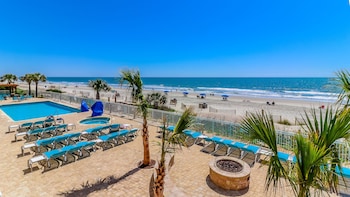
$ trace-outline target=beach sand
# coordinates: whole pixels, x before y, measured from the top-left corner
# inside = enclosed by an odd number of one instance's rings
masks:
[[[218,120],[238,123],[248,112],[257,112],[257,111],[271,114],[276,124],[276,129],[285,131],[294,132],[301,130],[298,124],[306,112],[310,112],[311,109],[317,109],[322,106],[333,105],[331,103],[315,101],[295,100],[280,98],[271,99],[265,98],[246,97],[236,96],[231,96],[226,100],[222,99],[222,95],[216,95],[208,94],[203,98],[198,98],[199,94],[198,92],[188,92],[189,94],[185,96],[183,92],[171,91],[166,93],[158,91],[159,93],[167,96],[167,106],[179,112],[183,111],[185,107],[193,107],[197,115],[204,118],[208,118]],[[39,91],[44,91],[49,88],[54,89],[59,89],[63,91],[67,94],[82,97],[86,97],[95,98],[95,93],[92,88],[79,84],[78,86],[72,85],[64,85],[57,83],[39,83]],[[131,103],[130,95],[131,95],[130,89],[123,88],[119,87],[114,87],[112,92],[100,92],[101,100],[113,102],[122,102]],[[279,124],[277,122],[286,120],[292,125]],[[20,83],[20,88],[26,89],[29,87],[24,83]],[[148,90],[144,90],[145,95],[150,94],[157,91]],[[171,99],[176,99],[176,105],[170,103]],[[120,95],[115,99],[115,92],[116,92]],[[205,108],[199,108],[204,105],[202,104],[205,103],[207,107]]]
[[[26,121],[14,122],[2,112],[0,112],[0,147],[1,151],[0,174],[0,190],[3,196],[100,196],[149,196],[149,182],[154,169],[140,169],[136,167],[143,157],[142,137],[140,135],[133,141],[104,151],[100,150],[91,153],[91,156],[43,173],[43,168],[35,163],[33,173],[28,169],[27,162],[34,155],[30,154],[20,155],[24,141],[13,142],[15,132],[7,133],[9,125],[24,123]],[[257,163],[251,168],[250,185],[248,190],[236,192],[222,190],[212,184],[208,178],[209,170],[208,164],[214,157],[200,151],[202,146],[194,145],[176,153],[174,165],[166,178],[165,195],[170,197],[203,196],[211,197],[218,196],[270,196],[265,190],[264,185],[267,168],[264,164]],[[194,93],[190,93],[186,98],[180,92],[168,92],[169,98],[176,98],[178,102],[174,109],[181,111],[180,103],[196,106],[203,101],[214,108],[227,110],[234,109],[237,117],[244,114],[247,109],[272,111],[277,114],[292,118],[310,107],[321,105],[319,103],[298,101],[276,100],[274,106],[266,105],[266,99],[244,98],[230,98],[224,102],[220,96],[208,96],[204,99],[198,99]],[[156,144],[159,140],[157,131],[159,123],[149,121],[151,159],[158,161],[160,157],[159,148]],[[74,123],[76,127],[71,133],[95,126],[80,125],[79,121],[90,116],[91,112],[62,115],[66,123]],[[127,119],[115,116],[104,115],[111,117],[111,123],[127,123],[142,130],[142,119]],[[220,118],[225,113],[209,112],[209,109],[200,109],[196,108],[197,113],[204,116],[214,114]],[[278,191],[277,196],[293,196],[290,187],[286,187],[282,191]],[[116,91],[122,95],[117,100],[128,97],[128,91],[120,89]],[[22,102],[30,102],[46,100],[33,98]],[[77,90],[73,87],[62,88],[67,92]],[[0,104],[17,103],[11,100],[5,100]],[[88,89],[80,88],[79,91],[94,92]],[[98,184],[99,180],[105,180],[105,182]],[[108,99],[106,93],[102,99]],[[85,185],[95,185],[90,187]]]

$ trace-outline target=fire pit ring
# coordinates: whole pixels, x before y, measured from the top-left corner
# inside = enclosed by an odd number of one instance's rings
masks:
[[[245,162],[239,159],[234,158],[232,157],[223,156],[219,157],[214,157],[209,163],[209,170],[210,168],[209,176],[211,181],[216,185],[221,188],[229,190],[241,190],[249,187],[250,172],[251,170],[249,165]]]

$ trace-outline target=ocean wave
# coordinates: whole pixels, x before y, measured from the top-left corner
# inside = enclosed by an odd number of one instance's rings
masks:
[[[303,87],[287,82],[299,81],[296,79],[283,79],[281,84],[278,78],[278,82],[271,82],[272,79],[258,79],[259,83],[252,83],[252,79],[234,79],[239,80],[241,84],[234,84],[242,87],[228,87],[227,79],[214,79],[217,80],[221,80],[221,82],[215,84],[208,79],[197,79],[193,80],[182,79],[164,78],[164,79],[153,81],[148,83],[144,82],[144,89],[147,90],[177,92],[182,92],[186,91],[195,93],[196,94],[202,93],[213,94],[225,94],[231,96],[254,97],[277,99],[278,98],[300,100],[307,100],[331,102],[336,101],[338,93],[328,91],[323,89],[323,83],[328,81],[325,79],[319,83],[314,83],[315,80],[319,81],[319,79],[304,79]],[[88,81],[92,78],[60,78],[55,81],[48,81],[48,83],[55,83],[63,86],[70,85],[88,85]],[[129,86],[126,83],[122,86],[114,79],[110,78],[106,78],[107,83],[114,88],[119,88],[121,87],[125,88]],[[309,84],[305,84],[305,80],[310,82]],[[211,84],[207,86],[203,84]],[[317,84],[317,86],[313,85]]]

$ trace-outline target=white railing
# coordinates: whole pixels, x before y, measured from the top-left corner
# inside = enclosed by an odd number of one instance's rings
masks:
[[[242,131],[239,124],[231,122],[226,121],[222,121],[214,119],[201,117],[196,117],[196,123],[203,125],[204,131],[209,134],[222,136],[227,137],[238,140],[249,141],[247,133]],[[137,112],[137,107],[123,103],[103,102],[105,112],[114,115],[118,115],[128,117],[133,119],[141,117]],[[76,104],[80,105],[83,99],[90,106],[96,101],[95,99],[72,96],[69,95],[51,92],[47,92],[40,94],[45,97],[50,98],[56,101],[63,102],[67,102],[71,104]],[[168,125],[175,124],[181,115],[180,113],[163,111],[163,110],[150,109],[148,119],[157,123],[162,124],[162,117],[167,116]],[[277,144],[281,147],[288,150],[292,150],[296,147],[296,143],[294,139],[295,133],[285,131],[277,130]],[[338,142],[336,144],[338,151],[339,156],[343,162],[350,162],[350,147],[346,141]]]

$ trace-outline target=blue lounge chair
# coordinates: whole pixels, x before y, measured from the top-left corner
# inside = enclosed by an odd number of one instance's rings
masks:
[[[242,152],[243,154],[242,148],[246,146],[247,146],[247,144],[240,142],[234,142],[226,145],[230,147],[229,148],[227,156],[235,157],[236,158],[241,159],[242,157]]]
[[[169,126],[167,126],[166,129],[168,131],[173,132],[175,128],[175,126],[171,125]],[[164,127],[163,126],[159,126],[160,131],[158,132],[162,132],[162,131]]]
[[[33,122],[24,122],[26,123],[22,123],[17,130],[19,132],[26,132],[30,130],[32,128]]]
[[[218,146],[218,145],[222,145],[224,140],[223,138],[217,136],[213,136],[213,137],[203,139],[208,143],[208,144],[204,146],[201,150],[203,152],[211,154],[215,152],[217,150]]]
[[[49,126],[51,127],[47,127],[43,128],[43,132],[41,134],[41,138],[45,138],[46,136],[46,138],[51,136],[55,136],[56,134],[56,132],[57,126]]]
[[[104,150],[108,149],[114,146],[111,145],[118,145],[118,142],[125,138],[129,131],[130,130],[120,130],[122,131],[115,132],[105,135],[103,135],[99,136],[97,140],[93,140],[96,142],[98,146],[102,147],[103,151]]]
[[[98,138],[95,136],[98,136],[103,135],[102,130],[103,130],[109,127],[110,126],[96,126],[98,127],[89,128],[85,130],[82,132],[82,136],[83,136],[89,140],[92,140]]]
[[[241,149],[245,152],[243,152],[242,160],[246,162],[250,166],[252,167],[258,160],[259,153],[261,148],[259,146],[253,145],[249,145],[245,146]]]
[[[66,162],[67,160],[67,154],[70,153],[79,152],[79,156],[81,153],[82,149],[91,148],[93,148],[96,142],[89,141],[85,141],[83,142],[79,142],[76,144],[65,146],[59,149],[54,149],[50,151],[44,152],[43,155],[47,162],[48,167],[50,167],[49,159],[56,159],[60,157],[63,157],[63,162]]]
[[[110,128],[109,133],[110,133],[114,132],[119,131],[120,127],[120,124],[111,124],[109,130]]]
[[[43,128],[44,127],[43,124],[44,126],[44,121],[42,120],[38,121],[37,121],[33,123],[32,128],[33,129],[39,128]]]
[[[30,142],[28,141],[33,141],[39,138],[40,137],[44,130],[41,128],[36,128],[38,129],[30,130],[27,132],[25,132],[26,138],[27,141]],[[15,135],[15,140],[17,140],[16,137]]]
[[[53,126],[57,123],[55,123],[55,119],[52,117],[48,117],[50,118],[45,119],[43,125],[43,127],[48,127]]]
[[[125,142],[129,142],[135,139],[135,137],[136,137],[139,130],[138,128],[134,128],[130,130],[129,130],[126,135]]]
[[[68,129],[68,124],[61,124],[56,126],[56,132],[55,130],[56,136],[58,132],[61,132],[62,133],[67,131]]]
[[[341,166],[341,170],[338,166],[336,166],[335,171],[338,175],[343,175],[344,178],[350,179],[350,168],[342,167]]]
[[[194,144],[197,144],[203,139],[208,137],[202,134],[204,133],[198,131],[186,130],[185,129],[184,133],[187,137],[186,136],[185,142],[187,146],[188,147]]]
[[[280,161],[287,162],[289,161],[290,155],[290,154],[278,151],[277,156],[278,157]]]
[[[224,140],[219,142],[217,148],[216,147],[216,151],[213,152],[212,155],[217,156],[226,156],[228,153],[230,148],[234,142],[233,140],[228,139],[224,139]]]

